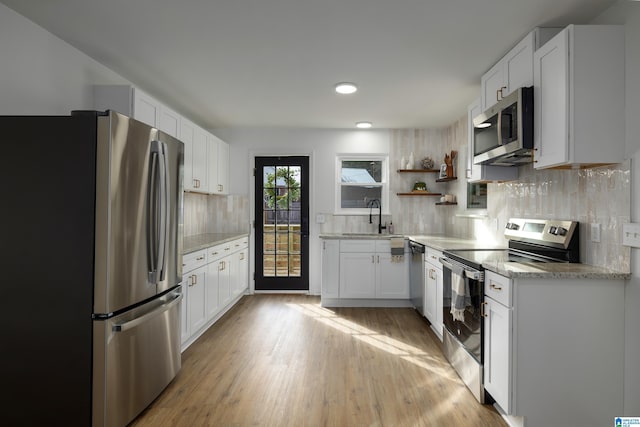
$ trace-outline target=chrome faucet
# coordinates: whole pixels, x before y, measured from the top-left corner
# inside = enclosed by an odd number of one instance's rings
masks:
[[[387,229],[386,225],[382,227],[382,212],[381,203],[380,199],[372,199],[367,203],[370,208],[370,212],[369,223],[372,224],[372,209],[375,207],[379,208],[379,217],[378,230],[378,234],[381,234],[383,229]]]

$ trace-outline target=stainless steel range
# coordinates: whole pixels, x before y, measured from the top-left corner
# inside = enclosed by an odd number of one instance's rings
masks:
[[[481,308],[484,297],[484,273],[483,262],[515,262],[526,263],[549,262],[579,262],[579,224],[575,221],[566,221],[513,218],[506,224],[504,234],[509,240],[508,249],[502,250],[452,250],[443,252],[443,257],[439,259],[443,266],[443,306],[444,332],[443,342],[445,355],[459,375],[472,392],[478,401],[485,403],[485,396],[483,384],[483,320]]]

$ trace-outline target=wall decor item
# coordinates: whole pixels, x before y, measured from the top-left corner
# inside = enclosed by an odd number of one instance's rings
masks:
[[[427,187],[425,182],[420,182],[416,181],[413,186],[413,187],[412,191],[417,192],[415,191],[421,192],[425,192],[427,191]]]
[[[454,160],[457,156],[457,151],[453,150],[452,150],[450,154],[445,154],[445,158],[444,160],[446,167],[446,173],[445,177],[451,178],[455,176],[454,173],[454,168],[453,164]]]
[[[440,170],[439,177],[440,179],[448,177],[447,176],[447,164],[444,163],[440,165]]]
[[[425,158],[421,160],[421,165],[423,169],[430,170],[434,168],[434,163],[433,159],[429,157],[425,157]]]

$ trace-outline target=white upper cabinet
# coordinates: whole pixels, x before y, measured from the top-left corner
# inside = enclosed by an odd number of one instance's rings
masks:
[[[180,133],[179,139],[185,144],[184,171],[184,187],[185,191],[189,191],[207,193],[209,188],[207,178],[208,178],[207,163],[207,141],[206,132],[193,123],[183,118],[181,122]]]
[[[624,158],[625,124],[624,31],[622,26],[570,25],[534,53],[534,167],[538,169],[554,167],[585,167],[622,162]]]
[[[113,110],[134,118],[158,129],[180,140],[185,144],[184,151],[184,191],[213,194],[227,195],[229,190],[229,148],[228,144],[161,103],[136,87],[125,85],[96,85],[94,89],[94,108],[98,110]]]
[[[533,85],[533,54],[537,47],[543,44],[559,31],[559,29],[553,28],[537,28],[532,31],[506,54],[501,60],[482,76],[481,81],[481,112],[491,107],[500,100],[520,87],[527,87]]]
[[[179,138],[181,118],[179,114],[172,110],[162,105],[159,112],[159,118],[157,126],[158,129],[176,138]]]
[[[466,175],[467,181],[471,183],[493,181],[508,181],[518,179],[518,167],[499,166],[477,165],[473,163],[474,154],[473,137],[474,133],[473,118],[482,112],[481,105],[481,100],[478,99],[468,106],[468,120],[467,124],[468,130],[468,145],[467,166]]]
[[[133,101],[131,105],[131,110],[126,112],[120,111],[122,113],[154,127],[158,126],[160,114],[160,103],[139,89],[134,88],[130,88],[133,95]]]
[[[208,136],[208,158],[209,194],[217,194],[224,195],[228,194],[229,170],[229,145],[214,135],[210,134]]]
[[[112,110],[133,118],[154,127],[157,127],[160,115],[160,103],[139,89],[126,85],[99,85],[94,87],[94,108],[97,110]]]

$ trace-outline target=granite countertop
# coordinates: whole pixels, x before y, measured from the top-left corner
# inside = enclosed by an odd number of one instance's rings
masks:
[[[580,263],[530,263],[508,262],[483,262],[483,267],[498,274],[511,278],[531,278],[554,279],[562,278],[585,279],[628,280],[632,274],[614,271],[606,268]],[[343,233],[335,233],[333,234],[322,234],[319,238],[330,239],[388,239],[392,237],[403,237],[440,251],[468,249],[507,249],[506,245],[485,242],[474,239],[467,239],[437,235],[403,235]]]
[[[187,254],[193,252],[213,246],[248,236],[248,233],[236,232],[238,233],[210,233],[184,237],[183,240],[183,254]]]
[[[573,279],[595,279],[618,280],[626,280],[632,277],[630,273],[617,272],[606,268],[586,264],[576,263],[531,263],[509,262],[497,262],[484,262],[482,265],[485,269],[510,278],[531,278],[554,279],[566,278]]]
[[[318,236],[322,239],[329,239],[352,240],[367,240],[371,239],[382,240],[387,240],[393,237],[398,237],[407,239],[407,236],[400,234],[387,234],[365,233],[323,233]]]
[[[489,243],[473,239],[466,239],[453,237],[449,237],[441,235],[408,235],[407,238],[411,240],[437,250],[441,251],[450,250],[473,249],[505,249],[507,248],[504,244]]]

